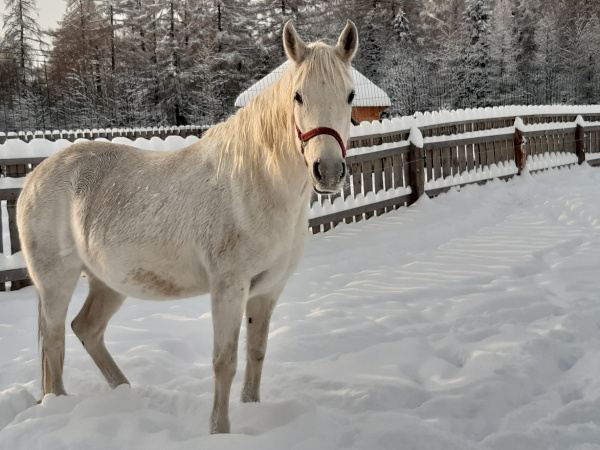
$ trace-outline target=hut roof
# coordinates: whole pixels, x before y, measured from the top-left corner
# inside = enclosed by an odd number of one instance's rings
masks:
[[[355,87],[355,98],[353,102],[353,107],[387,107],[391,105],[388,95],[371,81],[351,66],[350,71]],[[284,71],[288,68],[291,63],[286,61],[238,96],[235,102],[235,107],[243,107],[255,96],[279,78]]]

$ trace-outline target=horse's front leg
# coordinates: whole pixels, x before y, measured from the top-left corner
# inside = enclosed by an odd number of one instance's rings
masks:
[[[241,398],[242,402],[260,402],[260,386],[263,363],[266,351],[270,319],[279,295],[264,295],[250,298],[246,306],[247,330],[247,362],[244,381]]]
[[[214,340],[213,363],[215,375],[215,393],[210,428],[211,433],[230,433],[229,408],[229,400],[231,385],[237,368],[237,354],[239,335],[242,317],[249,290],[249,283],[244,283],[232,276],[214,283],[215,288],[211,294]]]

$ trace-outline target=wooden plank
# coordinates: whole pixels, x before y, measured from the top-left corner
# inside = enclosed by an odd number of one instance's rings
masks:
[[[404,174],[405,168],[403,164],[403,155],[395,155],[391,157],[393,172],[393,180],[392,187],[396,188],[404,186]]]
[[[596,159],[588,161],[588,164],[593,167],[600,167],[600,159]]]
[[[507,155],[507,161],[515,160],[515,157],[513,144],[513,140],[506,140],[505,143]]]
[[[479,128],[480,121],[471,119],[451,121],[443,123],[444,128],[454,127],[459,132],[466,132],[475,130]],[[558,121],[555,114],[536,114],[532,115],[523,113],[518,116],[522,118],[524,124],[556,122]],[[500,116],[496,118],[487,120],[489,128],[500,128],[510,126],[514,123],[515,115],[507,115],[505,116]],[[426,131],[438,129],[442,124],[430,124],[419,128],[425,137]],[[594,121],[591,114],[581,114],[586,121]],[[564,122],[573,122],[575,119],[575,115],[565,117]],[[483,124],[485,128],[485,122]]]
[[[487,164],[486,143],[481,143],[476,147],[478,148],[479,158],[479,166],[480,166],[482,170]]]
[[[546,139],[546,136],[538,136],[536,142],[537,140],[537,154],[538,156],[542,156],[546,151],[546,147],[545,143]]]
[[[0,272],[0,282],[4,283],[5,282],[11,282],[19,280],[28,280],[29,278],[28,272],[26,268],[18,268],[16,269],[4,270]]]
[[[533,156],[538,154],[538,148],[537,150],[538,142],[537,136],[529,136],[529,140],[530,148],[529,155]]]
[[[0,189],[0,200],[14,200],[16,201],[20,194],[22,189],[20,188],[8,188],[4,189]]]
[[[474,169],[476,165],[475,160],[474,145],[465,145],[467,165],[466,170],[469,171]]]
[[[359,163],[368,160],[373,160],[378,158],[382,158],[392,156],[398,154],[407,153],[410,145],[406,142],[404,142],[400,145],[389,148],[362,153],[354,155],[348,155],[346,159],[347,164]]]
[[[314,203],[319,203],[319,197],[317,193],[312,190],[310,198],[309,203],[311,206],[311,208]]]
[[[339,192],[328,196],[329,198],[329,203],[333,205],[336,199],[342,197],[342,192]],[[339,223],[339,221],[334,221],[336,222],[332,222],[332,227],[336,227]]]
[[[504,132],[496,134],[491,134],[482,136],[466,137],[460,137],[460,135],[456,138],[453,137],[445,140],[428,141],[427,139],[424,139],[424,148],[428,150],[436,148],[441,148],[449,146],[457,146],[490,142],[496,140],[500,140],[512,138],[513,134],[512,132]]]
[[[424,193],[425,179],[425,170],[423,158],[424,150],[415,146],[416,145],[411,144],[411,148],[409,154],[410,174],[409,179],[410,186],[412,191],[410,197],[409,204],[412,204],[417,201],[420,196]]]
[[[451,148],[448,147],[441,150],[442,162],[442,176],[444,179],[449,176],[451,176]]]
[[[434,197],[449,191],[454,187],[462,187],[475,184],[480,185],[485,185],[488,181],[497,180],[507,180],[513,178],[514,174],[509,175],[504,175],[497,177],[486,179],[461,183],[459,185],[436,188],[426,190],[426,194],[430,197]]]
[[[433,150],[426,150],[424,151],[425,155],[425,168],[426,180],[428,181],[434,179],[433,170],[434,159],[434,155]],[[412,166],[412,160],[411,162],[410,160],[411,164]]]
[[[434,180],[438,180],[443,178],[442,169],[442,149],[437,149],[437,148],[430,151],[433,159],[433,165],[432,178],[428,178],[428,182],[430,179]]]
[[[600,131],[600,125],[585,125],[584,128],[585,132],[591,132]]]
[[[28,278],[29,279],[19,280],[15,280],[11,282],[11,291],[15,291],[23,288],[24,287],[33,285],[33,281]]]
[[[458,152],[459,150],[456,146],[452,146],[451,148],[450,146],[451,161],[451,165],[452,175],[454,175],[460,173]]]
[[[551,147],[552,147],[551,143],[552,139],[552,135],[547,135],[542,138],[543,140],[543,148],[545,153],[549,152]]]
[[[459,172],[461,174],[467,170],[467,162],[466,151],[465,146],[458,146],[457,149],[458,162]]]
[[[488,146],[489,148],[489,144],[486,140],[486,142],[480,144],[479,149],[480,147],[480,159],[482,168],[486,166],[488,166],[488,159],[489,151]]]
[[[17,200],[8,200],[7,203],[8,221],[9,219],[8,228],[10,237],[11,249],[11,254],[15,254],[21,250],[16,218],[16,212]]]
[[[536,137],[554,134],[558,133],[558,134],[570,132],[574,131],[576,126],[574,123],[569,125],[557,126],[556,128],[537,130],[528,130],[524,132],[525,137],[529,138],[532,137]]]
[[[400,156],[402,157],[403,178],[404,186],[405,187],[410,187],[410,165],[409,158],[410,154],[404,154]]]
[[[495,155],[494,151],[493,142],[490,141],[485,143],[486,163],[488,167],[495,162]]]
[[[556,133],[557,143],[557,151],[559,152],[563,152],[564,150],[564,135]]]
[[[374,185],[374,192],[377,193],[384,189],[383,168],[383,160],[380,158],[378,158],[373,161]],[[380,209],[375,211],[376,215],[379,216],[385,213],[385,209]]]
[[[362,165],[363,185],[363,189],[366,198],[367,193],[374,191],[373,184],[373,161],[364,161]],[[372,218],[374,213],[370,212],[365,214],[366,219]]]
[[[393,164],[392,157],[387,157],[382,159],[383,163],[383,167],[384,189],[388,190],[393,187],[394,183],[393,182]]]
[[[575,141],[576,154],[578,158],[578,163],[581,164],[585,161],[585,157],[584,148],[585,144],[584,139],[584,130],[582,126],[578,124],[576,128],[575,136],[576,142]]]
[[[514,160],[516,165],[518,169],[518,174],[520,174],[525,165],[525,152],[523,142],[523,134],[520,129],[516,129],[513,140],[513,148]]]
[[[388,190],[394,186],[393,178],[393,166],[392,157],[387,157],[383,159],[384,172],[384,190]],[[394,207],[385,208],[385,212],[389,212]]]
[[[555,152],[555,135],[553,134],[549,136],[548,137],[548,152],[550,153]]]
[[[410,194],[406,194],[401,196],[385,200],[368,205],[363,205],[343,211],[339,211],[328,215],[309,219],[309,228],[318,227],[324,224],[330,223],[333,221],[338,221],[342,220],[347,216],[355,216],[365,214],[369,214],[373,215],[373,211],[380,209],[384,209],[399,204],[403,204],[409,201]]]
[[[355,197],[360,193],[362,193],[362,163],[354,163],[351,165],[352,173],[352,178],[353,194]],[[354,221],[359,222],[362,218],[362,214],[354,216]]]
[[[505,154],[504,141],[495,141],[493,143],[495,158],[495,163],[498,164],[506,160]]]
[[[345,201],[348,197],[352,197],[351,188],[350,169],[348,165],[347,166],[347,171],[348,171],[342,192],[342,197]],[[350,223],[353,221],[351,217],[345,219],[345,223]]]

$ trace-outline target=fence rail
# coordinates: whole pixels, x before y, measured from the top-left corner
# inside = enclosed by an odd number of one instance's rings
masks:
[[[585,162],[600,166],[600,113],[580,114],[545,114],[516,117],[461,120],[409,128],[388,129],[358,134],[350,138],[347,162],[350,174],[348,182],[341,193],[333,196],[312,195],[308,225],[313,233],[324,232],[341,223],[357,222],[413,203],[424,193],[432,197],[453,188],[475,183],[481,184],[492,178],[506,179],[519,174],[524,170],[534,171]],[[22,257],[16,224],[16,205],[25,178],[45,157],[25,157],[3,158],[0,146],[0,200],[5,201],[7,220],[0,221],[0,232],[6,228],[10,237],[10,252],[0,244],[0,291],[5,289],[9,281],[13,290],[30,284]],[[202,127],[171,127],[162,129],[116,130],[86,130],[79,132],[50,133],[52,140],[104,137],[108,140],[117,137],[139,138],[200,135],[206,130]],[[21,139],[27,142],[37,137],[33,132],[30,138],[27,134],[6,136],[7,139]],[[38,134],[46,138],[48,132]]]
[[[61,130],[53,130],[18,132],[0,133],[0,145],[5,143],[9,139],[19,139],[26,142],[30,142],[34,139],[45,139],[53,142],[58,140],[63,139],[73,142],[79,139],[92,139],[103,138],[111,140],[117,137],[122,137],[134,140],[138,138],[150,139],[156,137],[163,140],[170,136],[179,136],[184,138],[188,136],[194,136],[201,137],[204,132],[211,127],[207,126],[190,125],[184,126],[128,128],[96,129]]]

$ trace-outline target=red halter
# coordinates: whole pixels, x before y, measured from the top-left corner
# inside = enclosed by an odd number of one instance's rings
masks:
[[[298,136],[302,144],[302,154],[304,154],[304,148],[307,141],[316,136],[324,134],[329,135],[335,138],[341,147],[343,158],[346,158],[346,149],[343,141],[341,137],[338,132],[331,128],[325,127],[319,127],[309,131],[303,134],[300,130],[296,124],[296,128]]]

